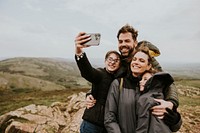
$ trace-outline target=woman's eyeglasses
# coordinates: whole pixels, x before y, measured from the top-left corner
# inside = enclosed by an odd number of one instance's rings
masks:
[[[117,63],[121,60],[119,58],[115,59],[111,58],[113,57],[108,57],[106,60],[110,63],[114,63],[112,62]]]

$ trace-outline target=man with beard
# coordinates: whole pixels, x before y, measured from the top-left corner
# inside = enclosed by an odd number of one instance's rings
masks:
[[[118,48],[121,54],[122,58],[123,65],[118,73],[121,76],[125,76],[127,73],[127,68],[129,68],[129,65],[132,59],[132,58],[135,48],[139,48],[142,45],[146,45],[149,49],[151,51],[150,53],[153,59],[152,61],[153,67],[157,71],[163,71],[160,65],[154,57],[160,55],[159,49],[155,46],[149,42],[147,41],[142,41],[138,43],[137,40],[138,33],[134,28],[127,24],[128,25],[123,26],[118,32],[117,36],[118,40]]]

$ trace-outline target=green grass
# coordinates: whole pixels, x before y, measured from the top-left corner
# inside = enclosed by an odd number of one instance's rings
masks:
[[[184,105],[191,106],[200,106],[200,96],[192,97],[183,96],[179,96],[179,99],[180,107],[183,107]]]
[[[19,88],[11,87],[10,89],[4,90],[0,90],[0,115],[1,115],[7,112],[18,109],[18,108],[32,104],[43,105],[49,106],[50,105],[54,102],[60,101],[58,102],[64,102],[66,101],[68,96],[81,91],[85,92],[89,89],[71,89],[51,91],[43,91],[34,89],[26,88]],[[200,105],[200,96],[193,97],[179,96],[180,107],[182,107],[185,105],[192,106],[192,107]],[[192,86],[200,88],[200,80],[178,80],[177,83],[183,85]]]
[[[26,106],[32,104],[40,105],[44,105],[48,106],[52,104],[54,102],[64,102],[66,101],[68,96],[78,92],[83,91],[85,92],[89,89],[73,89],[50,91],[32,91],[20,88],[18,89],[20,90],[16,89],[7,91],[0,91],[0,115],[1,115],[7,112],[18,109],[18,108]]]
[[[185,105],[194,107],[195,106],[200,106],[200,96],[194,96],[192,97],[179,95],[179,99],[180,107],[183,107]],[[183,85],[184,86],[190,86],[195,87],[200,89],[200,80],[198,79],[180,79],[182,80],[177,80],[176,83],[179,84]]]
[[[180,79],[176,81],[176,83],[187,86],[190,86],[200,88],[200,80],[198,79]]]

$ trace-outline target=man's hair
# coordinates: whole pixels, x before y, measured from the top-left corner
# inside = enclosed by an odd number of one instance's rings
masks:
[[[121,33],[125,33],[130,32],[132,35],[133,40],[136,41],[137,40],[138,32],[138,31],[134,29],[131,25],[128,24],[124,25],[118,32],[117,37],[119,40],[119,36]]]

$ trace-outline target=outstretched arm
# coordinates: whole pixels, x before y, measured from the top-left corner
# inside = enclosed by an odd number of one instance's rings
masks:
[[[79,69],[82,77],[83,77],[87,80],[92,83],[100,81],[101,76],[100,71],[94,68],[93,68],[88,59],[86,55],[87,54],[83,52],[83,48],[89,47],[83,44],[87,42],[87,41],[91,39],[90,36],[91,35],[86,35],[85,32],[80,32],[75,39],[75,59]]]

